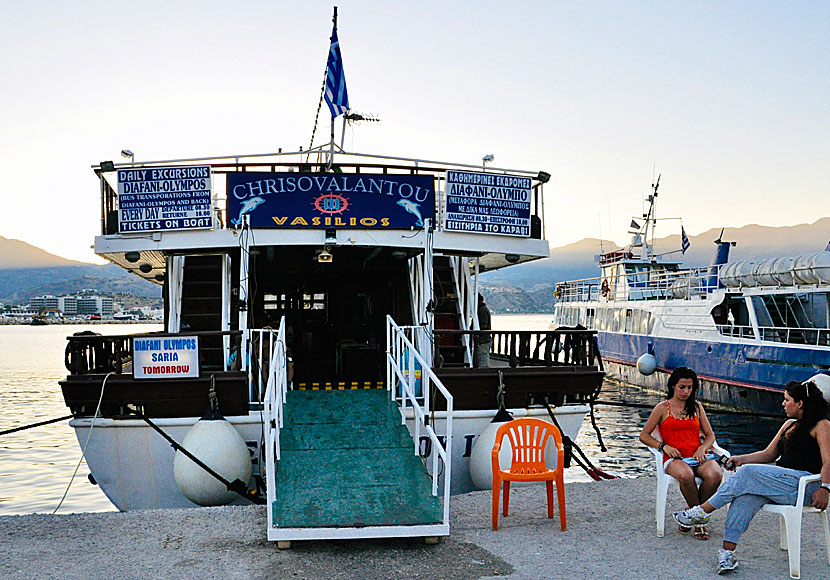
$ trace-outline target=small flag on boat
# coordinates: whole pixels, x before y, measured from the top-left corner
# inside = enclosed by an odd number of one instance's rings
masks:
[[[629,228],[636,231],[639,231],[640,227],[640,226],[636,221],[632,219]]]
[[[330,50],[328,59],[325,94],[325,100],[331,112],[332,118],[336,117],[347,112],[349,108],[345,77],[337,33],[336,24],[332,31]]]
[[[684,228],[681,223],[681,249],[683,255],[687,251],[690,246],[690,242],[688,238]]]

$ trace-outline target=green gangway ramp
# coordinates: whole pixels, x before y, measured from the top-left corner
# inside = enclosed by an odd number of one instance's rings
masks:
[[[431,480],[421,459],[415,454],[413,441],[406,427],[402,425],[400,411],[385,389],[364,390],[288,391],[284,424],[280,431],[281,457],[277,464],[276,499],[271,506],[274,525],[279,528],[361,528],[369,526],[408,526],[441,523],[443,515],[442,503],[431,492]]]

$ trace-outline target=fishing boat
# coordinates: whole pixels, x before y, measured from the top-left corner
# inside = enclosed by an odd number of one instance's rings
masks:
[[[699,397],[707,401],[747,410],[779,413],[784,384],[791,380],[803,381],[830,369],[830,249],[794,256],[729,262],[729,250],[737,244],[723,240],[723,231],[716,241],[715,257],[709,267],[683,268],[682,257],[689,243],[681,224],[681,249],[656,254],[654,237],[659,177],[647,199],[648,212],[631,220],[632,241],[628,246],[599,254],[600,277],[563,282],[556,285],[554,327],[581,327],[596,330],[609,377],[631,384],[664,390],[668,373],[680,365],[694,368],[702,382]]]

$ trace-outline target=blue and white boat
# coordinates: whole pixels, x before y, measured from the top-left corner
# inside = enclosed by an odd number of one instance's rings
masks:
[[[633,241],[626,247],[599,254],[600,277],[559,283],[555,291],[556,300],[554,326],[581,326],[596,330],[609,377],[628,383],[663,390],[669,372],[680,365],[693,368],[701,379],[701,399],[733,407],[778,412],[784,383],[791,380],[805,380],[830,368],[830,251],[826,250],[794,256],[729,262],[729,249],[736,243],[716,239],[717,252],[710,267],[682,269],[682,249],[662,254],[655,253],[654,236],[657,188],[654,184],[642,225],[632,222]],[[686,244],[685,232],[681,239]]]

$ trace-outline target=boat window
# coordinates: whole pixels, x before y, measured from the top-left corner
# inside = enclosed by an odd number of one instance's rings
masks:
[[[828,331],[828,293],[807,292],[792,294],[769,294],[751,297],[757,317],[761,339],[766,341],[813,345],[827,345],[830,341],[830,331]]]
[[[754,331],[750,320],[748,307],[745,298],[741,295],[727,295],[722,303],[714,307],[710,313],[716,326],[721,334],[741,338],[754,338]],[[762,303],[760,309],[754,299],[759,297],[755,296],[753,300],[753,305],[759,324],[763,326],[763,321],[768,320],[768,315]]]
[[[625,314],[625,332],[630,334],[633,330],[633,309],[626,309]]]
[[[590,329],[594,329],[595,319],[595,308],[586,308],[586,322],[585,326]]]

